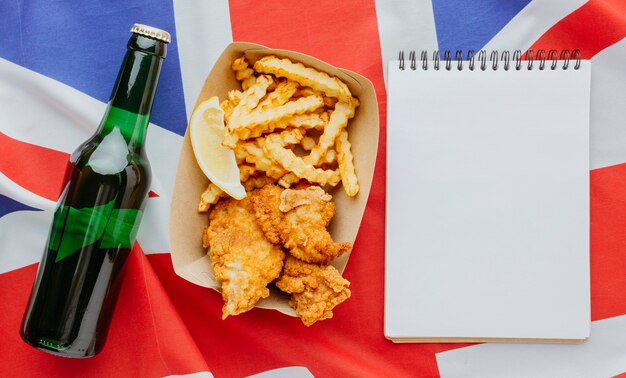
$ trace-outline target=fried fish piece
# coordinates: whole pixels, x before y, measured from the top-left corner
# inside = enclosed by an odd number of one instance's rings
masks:
[[[281,290],[292,294],[289,304],[295,311],[305,325],[309,326],[319,320],[333,318],[333,308],[350,297],[351,293],[349,288],[350,282],[341,276],[337,269],[330,265],[324,266],[306,263],[289,255],[285,262],[283,273],[276,282],[276,286]]]
[[[335,205],[331,202],[332,196],[327,193],[319,186],[312,186],[302,189],[283,189],[276,185],[266,185],[262,189],[252,192],[250,196],[254,211],[261,228],[269,240],[274,243],[279,243],[289,250],[292,255],[304,261],[312,263],[327,263],[351,249],[351,243],[335,243],[326,228],[334,215]]]
[[[270,293],[267,285],[279,276],[282,268],[285,255],[281,247],[269,242],[265,237],[257,222],[252,205],[249,199],[237,200],[231,198],[217,203],[212,210],[209,217],[210,221],[203,238],[205,245],[209,247],[209,254],[216,279],[222,284],[222,295],[225,302],[222,310],[224,319],[230,315],[236,315],[252,309],[259,299],[268,297]]]
[[[283,189],[273,184],[268,184],[261,188],[250,193],[249,197],[252,204],[257,221],[266,238],[272,243],[282,245],[282,241],[279,229],[279,224],[283,221],[284,215],[279,209],[280,203],[280,195]]]

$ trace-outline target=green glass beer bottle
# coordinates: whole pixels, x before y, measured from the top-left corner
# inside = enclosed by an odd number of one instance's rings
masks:
[[[168,32],[136,23],[131,29],[132,35],[105,114],[95,134],[76,149],[70,157],[66,173],[69,180],[59,200],[54,216],[50,234],[21,327],[21,337],[29,344],[44,351],[67,357],[91,357],[102,348],[122,277],[122,268],[134,242],[151,180],[151,172],[144,146],[145,137],[161,67],[170,38]]]

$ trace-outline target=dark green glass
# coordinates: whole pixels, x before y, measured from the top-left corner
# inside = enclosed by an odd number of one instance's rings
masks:
[[[103,345],[123,275],[123,266],[134,243],[151,179],[151,169],[143,147],[162,62],[166,54],[166,42],[133,32],[108,106],[100,126],[94,135],[77,148],[70,157],[66,173],[67,184],[59,200],[44,255],[40,264],[28,306],[21,326],[21,336],[29,344],[44,351],[67,357],[90,357],[99,352]]]

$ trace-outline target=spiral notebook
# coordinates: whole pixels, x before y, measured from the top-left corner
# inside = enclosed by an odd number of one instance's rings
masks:
[[[481,52],[475,55],[411,53],[388,65],[387,166],[385,292],[385,336],[395,342],[576,342],[588,339],[590,326],[589,241],[589,135],[590,61],[581,60],[578,52],[543,51],[536,52]]]

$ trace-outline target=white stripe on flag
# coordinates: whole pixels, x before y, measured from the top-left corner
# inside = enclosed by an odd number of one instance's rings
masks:
[[[3,84],[0,88],[0,131],[17,140],[64,152],[70,153],[80,144],[93,134],[100,122],[107,105],[64,84],[0,58],[0,80]],[[171,197],[177,161],[183,137],[151,123],[149,127],[146,142],[146,149],[157,184],[154,189],[162,196]]]
[[[6,196],[26,205],[39,209],[44,211],[25,210],[9,213],[0,218],[0,274],[39,262],[43,253],[55,206],[54,202],[30,192],[11,181],[4,174],[0,173],[0,194]]]
[[[187,116],[189,118],[204,82],[215,62],[225,47],[232,42],[232,36],[228,0],[207,1],[203,0],[173,0],[174,8],[177,39]]]
[[[399,50],[405,50],[405,59],[408,58],[408,51],[413,50],[419,51],[424,50],[432,51],[438,48],[434,16],[431,0],[412,0],[392,1],[376,0],[376,9],[382,54],[385,83],[387,79],[387,65],[389,61],[398,59]]]
[[[0,131],[15,139],[67,153],[71,152],[94,132],[98,126],[104,111],[104,104],[64,84],[5,60],[0,59],[0,121]]]
[[[148,129],[148,133],[146,137],[146,153],[151,164],[153,181],[151,187],[159,196],[169,199],[172,197],[174,181],[183,140],[181,136],[151,123]]]
[[[100,122],[107,105],[66,85],[0,58],[0,81],[4,83],[0,88],[0,131],[18,140],[68,153],[70,153],[93,133]],[[174,178],[183,137],[150,123],[146,140],[146,152],[151,163],[153,180],[150,188],[160,196],[148,200],[138,239],[146,253],[159,253],[169,251],[169,202],[172,197]],[[0,190],[7,192],[8,197],[19,199],[19,191],[11,189],[11,182],[6,178],[0,182]]]
[[[169,199],[162,197],[157,198],[148,198],[140,226],[138,231],[137,238],[145,254],[162,253],[170,252],[169,241],[169,219],[170,203]]]
[[[287,367],[275,369],[249,376],[249,378],[279,378],[283,377],[298,378],[313,378],[314,376],[307,368],[303,367]]]
[[[626,39],[623,40],[600,52],[592,58],[591,106],[590,115],[591,120],[590,141],[590,168],[594,169],[619,164],[626,162],[626,90],[626,72],[623,67],[626,56]]]
[[[0,219],[0,274],[17,269],[39,262],[44,251],[50,227],[52,221],[53,211],[18,211],[7,214]]]
[[[197,372],[195,373],[179,375],[169,375],[163,378],[213,378],[214,376],[209,372]]]
[[[10,198],[23,204],[35,208],[45,210],[54,211],[56,205],[55,202],[43,197],[37,195],[20,186],[11,180],[0,171],[0,194]]]
[[[587,342],[574,345],[540,344],[500,344],[490,343],[477,345],[440,353],[436,356],[441,377],[521,377],[607,377],[626,372],[626,316],[621,316],[591,323],[591,336]]]
[[[588,1],[589,0],[571,0],[567,1],[557,0],[534,0],[523,9],[501,30],[484,46],[484,50],[513,50],[518,49],[525,51],[555,24]]]

